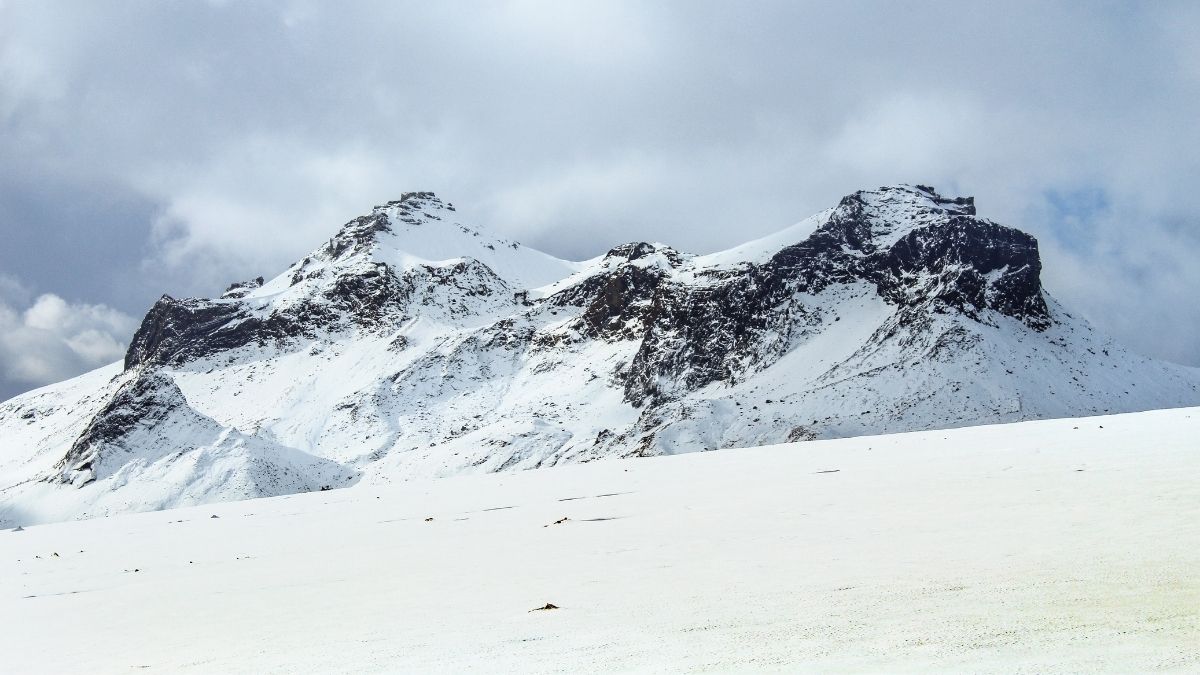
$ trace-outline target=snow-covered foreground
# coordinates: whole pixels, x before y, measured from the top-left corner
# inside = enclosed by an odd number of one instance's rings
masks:
[[[305,494],[0,532],[0,657],[6,672],[538,671],[663,670],[1114,672],[1200,670],[1200,407],[1135,414],[829,441],[591,464]],[[560,609],[529,611],[550,602]]]

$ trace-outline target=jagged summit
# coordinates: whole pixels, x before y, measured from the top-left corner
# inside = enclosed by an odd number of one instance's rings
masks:
[[[848,273],[875,284],[880,295],[904,309],[926,304],[937,312],[951,307],[976,320],[986,320],[980,312],[989,309],[1020,320],[1036,330],[1045,330],[1052,320],[1044,298],[1040,278],[1041,262],[1036,239],[1024,232],[977,217],[973,197],[946,198],[930,187],[901,185],[857,192],[842,199],[808,240],[778,252],[772,262],[799,269],[811,283],[821,283],[822,272]]]
[[[785,247],[801,242],[813,234],[836,214],[840,214],[839,220],[845,220],[844,215],[855,213],[875,221],[870,229],[859,234],[859,238],[869,239],[895,232],[902,234],[922,224],[953,215],[975,215],[973,197],[944,197],[931,187],[899,184],[868,190],[863,190],[843,197],[837,205],[814,215],[792,226],[761,238],[734,247],[728,250],[696,257],[696,266],[723,267],[765,262]]]
[[[843,198],[830,216],[830,222],[844,225],[852,224],[858,227],[844,229],[843,234],[847,243],[861,250],[872,250],[890,246],[914,231],[959,217],[974,218],[976,213],[973,197],[945,198],[934,189],[926,186],[896,185],[856,192]]]
[[[436,194],[430,191],[403,192],[400,198],[374,207],[372,212],[378,212],[386,210],[393,210],[397,213],[409,215],[416,219],[416,214],[424,214],[427,218],[432,217],[432,213],[440,210],[455,211],[454,206],[450,203],[442,201]]]
[[[274,278],[236,283],[217,299],[160,299],[146,315],[120,364],[0,404],[0,487],[0,525],[468,472],[511,470],[603,458],[662,454],[820,438],[1200,404],[1200,371],[1148,360],[1126,351],[1057,304],[1042,288],[1037,241],[1027,233],[980,218],[970,197],[945,197],[930,187],[899,185],[857,192],[792,228],[722,252],[697,257],[659,243],[629,242],[585,262],[566,262],[464,223],[452,206],[428,192],[407,193],[344,225],[330,240]]]
[[[379,234],[395,234],[397,229],[402,231],[443,220],[446,216],[451,217],[455,210],[452,204],[444,202],[432,192],[409,192],[403,194],[400,199],[373,207],[371,213],[354,219],[345,224],[323,248],[313,254],[333,260],[367,252],[379,244]]]
[[[951,197],[943,195],[934,187],[918,184],[895,184],[877,188],[873,190],[860,190],[844,199],[853,198],[880,207],[892,204],[910,204],[918,208],[939,209],[952,214],[976,216],[974,197],[969,196]]]
[[[479,261],[512,286],[524,288],[538,286],[560,278],[574,270],[573,264],[524,246],[517,242],[494,235],[482,228],[460,222],[454,206],[430,192],[403,193],[401,198],[373,208],[371,213],[350,221],[321,249],[310,258],[339,262],[368,257],[374,262],[385,264],[394,271],[459,264],[468,259]]]

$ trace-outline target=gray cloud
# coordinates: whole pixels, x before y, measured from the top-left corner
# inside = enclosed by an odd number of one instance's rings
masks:
[[[133,318],[111,307],[81,303],[70,303],[55,294],[42,294],[21,309],[29,295],[28,290],[11,278],[0,275],[0,399],[30,388],[61,380],[119,359],[123,356],[128,335],[137,326]]]
[[[453,200],[466,217],[564,257],[589,257],[622,240],[650,239],[705,253],[800,221],[854,189],[895,182],[922,182],[978,197],[982,213],[1040,236],[1051,291],[1141,352],[1200,365],[1200,305],[1190,297],[1200,285],[1200,191],[1200,132],[1192,112],[1200,108],[1200,9],[1189,3],[643,3],[604,2],[412,3],[165,3],[0,2],[0,226],[7,241],[0,268],[38,290],[138,314],[160,293],[211,294],[233,279],[273,273],[323,240],[338,224],[405,190],[433,189]]]

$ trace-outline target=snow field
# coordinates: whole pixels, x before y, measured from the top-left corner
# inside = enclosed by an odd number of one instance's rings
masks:
[[[0,531],[0,651],[7,672],[296,672],[877,671],[900,672],[1195,672],[1200,664],[1200,408],[793,444],[397,483]]]

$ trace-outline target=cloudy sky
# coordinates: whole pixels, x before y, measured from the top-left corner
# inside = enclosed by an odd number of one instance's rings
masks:
[[[1200,366],[1200,3],[740,2],[201,2],[0,0],[0,399],[117,359],[141,315],[159,295],[212,295],[234,280],[273,274],[326,239],[342,222],[408,190],[430,189],[454,202],[466,219],[563,257],[583,259],[628,239],[660,240],[697,253],[720,249],[789,225],[859,188],[899,182],[934,184],[946,193],[974,194],[983,215],[1031,231],[1041,240],[1048,290],[1142,353]]]

